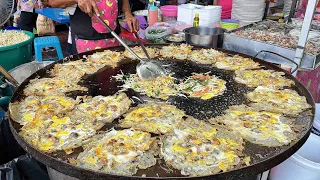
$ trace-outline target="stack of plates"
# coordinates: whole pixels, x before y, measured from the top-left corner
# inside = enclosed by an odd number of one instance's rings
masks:
[[[237,1],[233,1],[232,14],[232,18],[240,20],[240,24],[243,25],[245,25],[260,21],[262,20],[264,14],[265,4],[264,0],[253,0],[255,1],[249,0],[235,0]]]
[[[199,15],[199,20],[200,18],[199,25],[202,26],[210,26],[215,23],[219,22],[221,19],[221,13],[222,9],[221,6],[204,6],[192,4],[184,4],[178,6],[178,21],[184,22],[187,24],[193,24],[193,20],[196,13],[200,14]]]

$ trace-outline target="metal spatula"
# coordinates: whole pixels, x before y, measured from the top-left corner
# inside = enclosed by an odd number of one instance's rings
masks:
[[[149,55],[146,54],[149,59],[146,61],[141,58],[127,45],[122,40],[102,19],[99,16],[95,15],[95,16],[110,32],[125,48],[139,60],[140,60],[140,62],[137,66],[136,69],[138,76],[142,79],[149,79],[158,77],[165,74],[165,71],[162,66],[159,65],[154,63],[150,62],[150,58]]]

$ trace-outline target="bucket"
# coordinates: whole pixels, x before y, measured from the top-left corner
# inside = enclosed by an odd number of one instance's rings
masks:
[[[315,120],[313,126],[312,132],[317,135],[320,136],[320,104],[316,104],[316,111],[315,115],[316,113],[315,117],[316,115]]]
[[[32,59],[32,44],[34,37],[33,33],[26,31],[23,32],[28,35],[31,38],[23,42],[16,44],[10,46],[0,47],[0,65],[3,66],[4,69],[8,71],[22,64],[30,62]]]
[[[177,21],[178,10],[178,6],[172,5],[167,5],[163,6],[159,9],[161,9],[162,17],[162,18],[164,22],[169,21]]]
[[[279,165],[271,169],[269,177],[270,180],[320,180],[320,137],[316,135],[311,133],[308,139],[298,152],[293,155],[288,159]]]
[[[178,8],[178,6],[172,5],[167,5],[163,6],[159,9],[161,9],[162,15],[167,16],[177,16]]]

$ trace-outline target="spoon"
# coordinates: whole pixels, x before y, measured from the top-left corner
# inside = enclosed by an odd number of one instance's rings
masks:
[[[163,67],[154,63],[152,63],[150,57],[144,47],[143,49],[147,56],[148,60],[149,61],[146,61],[141,58],[124,42],[100,17],[95,14],[94,16],[101,22],[116,39],[133,55],[140,61],[136,68],[137,73],[140,78],[143,79],[149,79],[156,78],[165,74],[165,71]]]

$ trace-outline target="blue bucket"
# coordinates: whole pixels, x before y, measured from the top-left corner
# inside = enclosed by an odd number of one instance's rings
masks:
[[[6,30],[22,30],[18,27],[10,26],[3,28]]]

